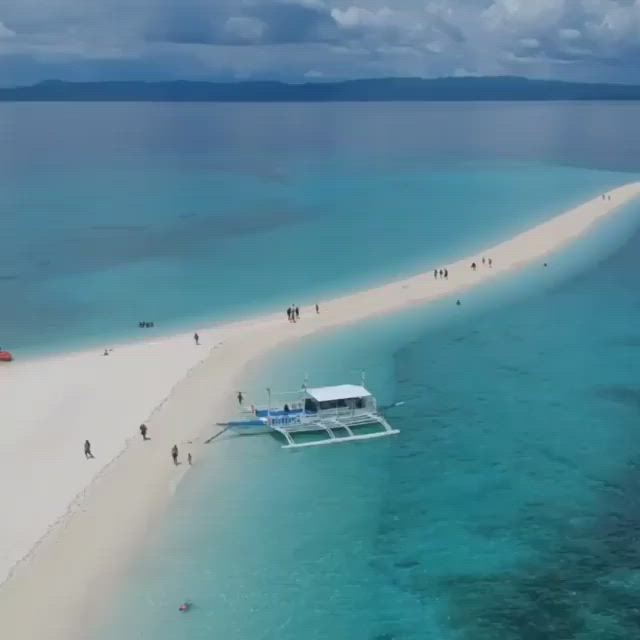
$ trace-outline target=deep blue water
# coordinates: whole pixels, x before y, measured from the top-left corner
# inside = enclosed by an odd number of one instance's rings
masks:
[[[637,104],[321,105],[0,104],[0,231],[4,242],[0,263],[0,295],[3,301],[0,341],[21,355],[138,336],[138,320],[153,320],[160,333],[288,304],[294,294],[298,303],[411,272],[481,247],[550,216],[605,189],[629,180],[629,172],[640,172]]]

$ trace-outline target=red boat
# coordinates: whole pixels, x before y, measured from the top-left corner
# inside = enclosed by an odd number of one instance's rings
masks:
[[[0,351],[0,362],[10,362],[13,360],[13,356],[10,352],[6,351]]]

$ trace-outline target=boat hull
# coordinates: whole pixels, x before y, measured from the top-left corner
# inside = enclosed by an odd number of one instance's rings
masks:
[[[247,435],[268,433],[272,431],[269,427],[266,422],[259,420],[247,420],[245,421],[228,422],[227,426],[230,431],[238,435]]]

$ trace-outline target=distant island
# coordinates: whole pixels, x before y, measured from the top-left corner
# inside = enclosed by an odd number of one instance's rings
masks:
[[[31,86],[7,88],[0,88],[0,101],[122,101],[219,102],[298,102],[429,101],[511,101],[640,100],[640,85],[577,83],[503,76],[499,77],[449,77],[432,79],[412,78],[387,78],[293,84],[274,81],[213,82],[193,81],[172,81],[154,82],[132,81],[78,82],[49,80]]]

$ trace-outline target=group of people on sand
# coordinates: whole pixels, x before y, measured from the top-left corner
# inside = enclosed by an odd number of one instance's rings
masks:
[[[492,258],[488,258],[482,257],[481,261],[483,266],[484,265],[488,265],[491,269],[493,265],[493,263]],[[475,261],[471,263],[471,269],[474,271],[478,270],[477,269],[477,265]]]
[[[287,309],[286,314],[287,312],[288,321],[291,322],[295,323],[296,321],[300,319],[300,314],[299,307],[295,305],[292,305]]]
[[[153,328],[154,326],[154,322],[144,321],[140,321],[138,324],[139,328]]]
[[[609,201],[611,200],[611,196],[608,194],[602,194],[602,200],[606,200]]]
[[[91,444],[89,440],[85,440],[84,447],[84,454],[86,459],[94,459],[95,457],[91,449]],[[151,439],[148,436],[148,426],[144,423],[140,425],[139,430],[143,441],[147,441]],[[171,456],[175,466],[179,465],[180,463],[178,459],[179,453],[177,445],[175,443],[171,450]],[[192,456],[191,452],[188,452],[187,459],[188,464],[192,466]]]
[[[446,269],[434,269],[433,276],[434,274],[434,279],[442,278],[447,279],[448,279],[448,269],[444,268]]]
[[[296,323],[300,318],[300,311],[298,305],[291,305],[286,311],[287,316],[289,323]],[[315,310],[316,314],[320,314],[320,309],[319,304],[315,303]]]
[[[171,455],[174,465],[177,466],[180,464],[178,457],[179,457],[179,452],[178,448],[176,444],[174,444],[171,450]],[[189,452],[187,456],[187,461],[189,465],[192,465],[192,454]]]

